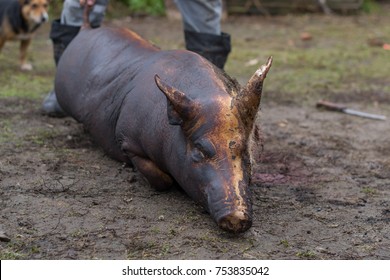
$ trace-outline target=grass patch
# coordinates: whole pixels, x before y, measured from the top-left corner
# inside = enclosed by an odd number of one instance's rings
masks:
[[[286,248],[290,247],[289,242],[286,240],[281,240],[279,244],[284,246]]]
[[[4,249],[0,251],[0,260],[16,260],[25,259],[26,257],[26,255],[21,253],[16,252],[8,249]]]
[[[53,81],[51,81],[46,77],[41,76],[28,73],[13,73],[9,75],[6,72],[5,75],[0,78],[0,82],[3,86],[0,87],[0,98],[15,97],[22,98],[37,99],[41,99],[48,90],[52,87]]]
[[[30,142],[39,146],[43,146],[48,142],[46,141],[50,141],[54,138],[59,135],[59,132],[55,130],[51,129],[50,130],[43,128],[39,128],[41,129],[36,129],[33,134],[27,135],[25,138],[26,141]]]
[[[362,189],[362,193],[366,194],[367,195],[372,195],[376,194],[376,190],[370,187],[365,187]]]
[[[0,134],[0,143],[5,143],[9,142],[9,140],[14,138],[14,135],[11,128],[11,123],[9,120],[5,119],[0,121],[0,129],[1,133]]]
[[[0,259],[3,260],[17,260],[24,259],[28,258],[28,255],[20,252],[27,246],[23,241],[17,240],[16,242],[12,241],[8,243],[3,248],[0,244]],[[18,238],[19,237],[15,238],[18,239]]]
[[[316,258],[316,257],[315,253],[314,253],[310,251],[301,251],[303,252],[299,252],[295,255],[298,257],[302,259],[312,259]]]
[[[273,19],[271,24],[264,20],[257,24],[255,18],[252,28],[243,34],[237,34],[233,39],[233,50],[229,58],[226,70],[232,76],[237,77],[241,83],[246,83],[260,65],[264,63],[271,54],[274,58],[274,62],[266,81],[264,91],[266,99],[282,101],[293,101],[297,103],[313,102],[321,98],[334,98],[342,95],[345,100],[355,100],[359,98],[359,94],[366,95],[360,99],[368,99],[373,102],[379,99],[376,95],[390,95],[389,86],[386,81],[390,70],[390,65],[387,61],[389,57],[389,51],[385,51],[379,46],[370,46],[367,41],[373,37],[383,38],[386,42],[390,41],[390,27],[379,18],[374,19],[369,16],[363,18],[355,17],[333,17],[327,18],[316,16],[297,16],[290,27],[289,16]],[[312,39],[307,41],[301,41],[300,36],[301,31],[311,33]],[[234,32],[235,26],[228,27]],[[248,63],[254,60],[258,63]]]

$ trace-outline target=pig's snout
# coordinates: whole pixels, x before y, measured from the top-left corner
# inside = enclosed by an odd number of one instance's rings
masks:
[[[252,225],[252,207],[248,192],[247,191],[243,197],[238,190],[237,193],[226,191],[226,189],[214,187],[209,189],[208,198],[208,208],[212,217],[220,228],[229,232],[236,233],[244,232],[249,229]]]
[[[246,213],[245,212],[240,210],[236,210],[220,218],[217,222],[218,226],[224,230],[231,232],[238,233],[243,232],[249,229],[252,225],[252,220],[250,216]]]

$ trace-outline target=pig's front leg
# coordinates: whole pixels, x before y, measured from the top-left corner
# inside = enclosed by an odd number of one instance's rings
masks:
[[[131,160],[134,165],[146,178],[150,184],[152,186],[158,190],[159,191],[164,191],[168,189],[172,186],[174,182],[171,176],[160,170],[155,163],[148,159],[136,156],[135,156],[131,158]]]

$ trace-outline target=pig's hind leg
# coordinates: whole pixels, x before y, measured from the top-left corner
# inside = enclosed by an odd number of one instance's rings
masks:
[[[175,183],[171,176],[160,170],[158,166],[154,162],[149,159],[144,158],[135,156],[130,159],[134,165],[146,178],[151,185],[159,191],[164,191],[169,189]]]

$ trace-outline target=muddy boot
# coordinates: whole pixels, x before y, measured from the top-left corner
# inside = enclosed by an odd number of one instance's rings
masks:
[[[48,116],[53,117],[61,118],[67,116],[67,115],[63,110],[59,104],[56,97],[54,90],[51,90],[47,95],[44,100],[42,104],[41,110],[43,114]]]
[[[54,60],[57,67],[57,65],[62,54],[68,45],[78,33],[81,27],[74,26],[64,25],[60,23],[60,20],[56,20],[52,22],[52,26],[50,34],[50,38],[52,39],[53,45]],[[54,90],[51,90],[45,98],[42,105],[42,113],[52,117],[65,117],[66,113],[62,109],[58,103]]]
[[[201,55],[207,59],[215,65],[221,69],[223,69],[227,59],[228,55],[231,50],[231,46],[230,35],[226,33],[221,33],[221,35],[217,35],[205,33],[201,33],[189,31],[184,31],[185,36],[186,48],[191,51],[195,52]]]

